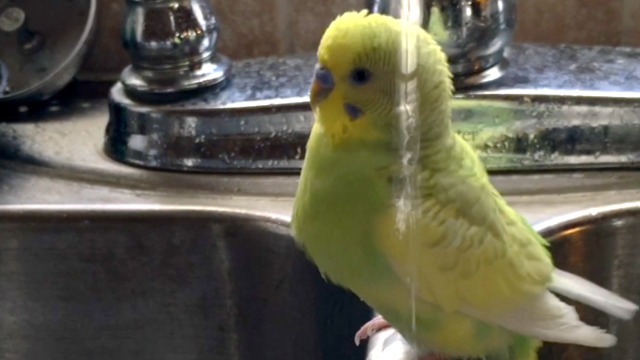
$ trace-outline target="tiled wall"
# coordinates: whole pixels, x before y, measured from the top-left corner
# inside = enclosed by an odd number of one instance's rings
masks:
[[[343,11],[363,8],[365,0],[210,0],[221,27],[219,51],[234,59],[301,52],[314,51],[324,29],[335,16]],[[640,0],[518,0],[518,20],[515,41],[528,42],[588,44],[640,46]],[[83,69],[84,76],[112,78],[128,63],[128,58],[120,43],[120,31],[125,0],[98,0],[99,6],[97,38]]]

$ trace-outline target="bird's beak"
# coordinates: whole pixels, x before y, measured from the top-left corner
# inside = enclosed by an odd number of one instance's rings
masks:
[[[317,65],[315,70],[312,84],[310,92],[310,102],[312,107],[314,107],[326,98],[327,98],[335,86],[333,77],[331,73],[328,69],[321,67]]]

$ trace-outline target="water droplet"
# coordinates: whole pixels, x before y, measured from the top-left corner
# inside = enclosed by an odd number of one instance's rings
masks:
[[[544,152],[542,151],[537,151],[533,153],[532,159],[535,161],[542,161],[544,154]]]

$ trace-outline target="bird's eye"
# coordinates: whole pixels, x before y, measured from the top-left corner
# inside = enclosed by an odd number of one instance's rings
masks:
[[[364,68],[355,68],[351,73],[351,80],[353,84],[358,85],[363,85],[365,84],[371,79],[372,75],[370,71],[368,69]]]

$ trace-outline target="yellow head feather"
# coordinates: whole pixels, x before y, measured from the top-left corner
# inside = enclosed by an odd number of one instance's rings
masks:
[[[329,136],[333,144],[342,146],[356,143],[392,140],[390,134],[397,127],[398,109],[406,99],[400,99],[399,92],[413,80],[413,98],[417,100],[419,111],[433,113],[431,117],[442,119],[436,124],[429,124],[429,133],[449,131],[449,101],[452,90],[451,77],[445,55],[433,38],[418,25],[410,24],[386,15],[370,14],[366,11],[348,12],[336,18],[325,31],[318,49],[318,67],[323,73],[319,76],[317,71],[311,90],[311,103],[322,130]]]

